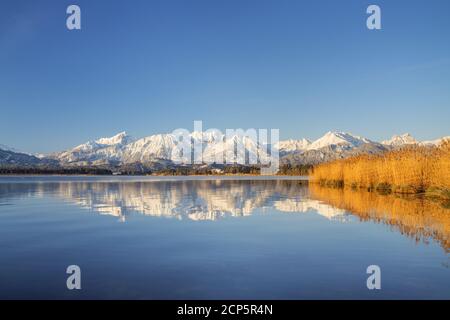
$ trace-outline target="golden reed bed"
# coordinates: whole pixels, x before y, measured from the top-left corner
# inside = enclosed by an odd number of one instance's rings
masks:
[[[401,193],[420,193],[427,192],[428,194],[450,199],[450,141],[446,140],[440,147],[428,147],[416,146],[406,147],[399,150],[391,151],[376,155],[361,155],[318,165],[311,170],[311,182],[319,183],[323,185],[346,186],[357,188],[377,189]]]
[[[450,251],[450,209],[443,207],[441,203],[416,196],[381,195],[375,192],[370,192],[345,188],[333,188],[323,187],[317,184],[310,184],[310,196],[315,199],[352,213],[362,221],[374,221],[378,223],[382,223],[398,230],[403,234],[413,238],[418,242],[421,241],[427,242],[430,238],[436,240],[448,254]]]

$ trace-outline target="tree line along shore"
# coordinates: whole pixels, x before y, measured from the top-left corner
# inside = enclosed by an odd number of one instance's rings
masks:
[[[19,166],[9,165],[0,167],[0,175],[19,175],[23,174],[30,175],[53,175],[112,175],[116,174],[125,175],[151,175],[174,176],[201,175],[260,175],[261,170],[260,166],[230,165],[224,165],[219,168],[206,166],[182,166],[153,169],[140,165],[131,165],[113,168],[108,167],[94,166],[61,167],[37,166]],[[292,165],[288,164],[280,166],[278,175],[305,176],[310,172],[312,165]]]

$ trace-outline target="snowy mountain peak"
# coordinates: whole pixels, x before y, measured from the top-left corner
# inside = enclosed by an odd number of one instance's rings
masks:
[[[393,135],[391,139],[380,142],[385,145],[394,146],[398,146],[410,144],[417,144],[418,142],[413,136],[408,133],[404,133],[406,134],[398,135]]]
[[[117,134],[112,137],[108,138],[101,138],[95,141],[97,144],[106,145],[126,144],[126,143],[130,142],[131,138],[125,131]]]
[[[370,143],[371,141],[365,138],[353,135],[350,133],[343,132],[329,131],[325,135],[311,143],[308,147],[308,150],[315,150],[332,145],[345,145],[353,147],[359,146],[365,143]]]
[[[287,140],[281,141],[276,144],[276,146],[280,152],[287,152],[302,151],[307,149],[307,148],[311,143],[311,141],[307,139],[303,138],[304,139],[296,140],[291,139]]]
[[[438,146],[440,145],[446,141],[450,141],[450,136],[447,136],[433,140],[425,141],[420,142],[420,145],[427,146]]]
[[[17,152],[17,150],[8,146],[1,144],[0,145],[0,150],[15,152]]]
[[[81,152],[88,152],[93,151],[110,146],[118,146],[125,145],[133,141],[133,140],[126,132],[122,132],[117,134],[112,137],[106,138],[101,138],[94,141],[89,141],[83,144],[79,145],[70,151]]]

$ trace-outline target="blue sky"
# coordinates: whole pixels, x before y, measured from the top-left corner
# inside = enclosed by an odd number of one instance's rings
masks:
[[[347,131],[377,140],[387,138],[396,133],[410,132],[419,139],[430,139],[450,134],[450,0],[421,1],[337,0],[322,1],[278,0],[157,0],[145,1],[64,0],[44,1],[3,0],[0,6],[0,143],[30,152],[47,152],[65,149],[88,140],[126,131],[136,137],[165,132],[181,127],[191,129],[195,120],[203,120],[203,128],[279,128],[281,139],[306,137],[317,138],[330,129]],[[82,12],[82,31],[66,30],[66,7],[71,4],[79,4]],[[382,30],[372,32],[366,28],[366,9],[369,4],[378,4],[382,11]]]

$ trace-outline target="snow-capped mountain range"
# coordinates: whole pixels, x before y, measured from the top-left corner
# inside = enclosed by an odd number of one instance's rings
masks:
[[[6,145],[2,144],[0,144],[0,150],[14,152],[19,152],[19,151]]]
[[[178,139],[174,134],[157,134],[139,139],[135,139],[123,132],[122,132],[110,138],[102,138],[94,141],[90,141],[66,151],[49,155],[48,157],[59,160],[64,163],[85,162],[96,162],[105,161],[123,163],[144,163],[163,159],[170,160],[177,151]],[[226,153],[236,150],[241,153],[240,156],[245,157],[243,153],[266,160],[270,157],[267,152],[267,146],[260,146],[252,139],[242,134],[236,134],[230,139],[225,139],[225,135],[215,132],[208,132],[204,133],[194,132],[187,137],[192,141],[190,143],[201,145],[203,150],[202,157],[202,161],[206,163],[218,162],[219,158],[224,163]],[[191,163],[191,159],[190,155],[180,156],[181,162]]]
[[[277,146],[280,152],[300,152],[304,151],[317,150],[330,146],[340,146],[348,149],[351,148],[358,147],[364,144],[377,143],[368,139],[348,133],[342,132],[336,132],[329,131],[325,135],[318,139],[314,141],[309,140],[304,138],[300,140],[291,140],[281,141]]]
[[[398,146],[414,144],[418,144],[419,142],[413,137],[408,133],[406,133],[402,135],[394,135],[391,139],[380,142],[385,145],[394,146]]]
[[[68,150],[47,155],[32,156],[33,163],[37,161],[53,161],[65,165],[88,165],[146,163],[164,160],[170,160],[177,147],[177,137],[172,134],[158,134],[138,139],[133,138],[124,131],[114,136],[90,141]],[[350,133],[331,131],[314,141],[305,138],[297,140],[283,140],[272,146],[279,151],[282,163],[314,164],[360,153],[374,153],[413,144],[427,146],[437,146],[450,137],[449,136],[430,141],[419,142],[409,134],[397,135],[380,143]],[[267,145],[262,145],[245,135],[236,133],[230,140],[219,132],[211,132],[193,132],[188,135],[192,143],[202,146],[202,163],[208,163],[221,162],[217,160],[226,160],[227,153],[239,152],[238,156],[246,158],[253,157],[267,162],[270,158]],[[0,164],[20,164],[25,155],[10,148],[4,148],[0,147]],[[184,157],[185,162],[190,164],[191,158]]]
[[[441,144],[444,140],[450,140],[450,136],[447,136],[433,140],[423,141],[420,142],[418,141],[408,133],[406,133],[402,135],[394,135],[391,139],[380,142],[385,145],[392,146],[416,145],[427,146],[437,146]]]

